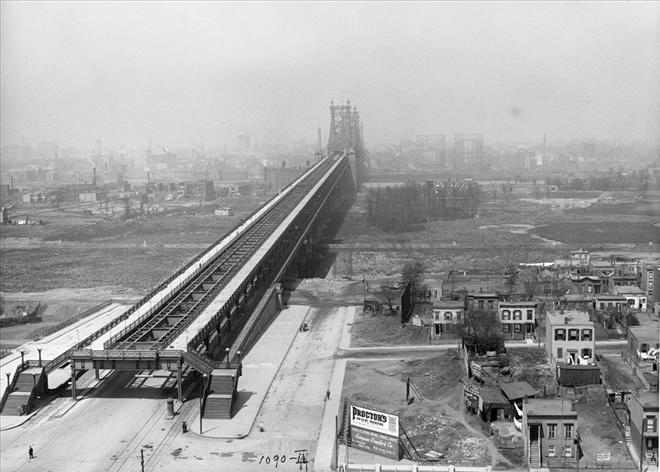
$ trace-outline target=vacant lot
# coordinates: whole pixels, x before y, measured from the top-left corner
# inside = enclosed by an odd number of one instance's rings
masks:
[[[402,426],[421,455],[433,450],[443,455],[442,464],[510,466],[510,462],[499,453],[487,435],[471,424],[474,418],[466,418],[462,398],[462,385],[456,381],[463,375],[461,360],[451,353],[414,360],[359,362],[348,362],[342,397],[347,401],[354,401],[378,409],[398,414]],[[420,393],[411,404],[406,404],[406,380],[409,376]]]
[[[366,314],[359,312],[354,319],[351,329],[351,347],[358,347],[404,345],[429,344],[429,334],[428,327],[417,327],[410,324],[402,325],[400,316],[396,315],[382,315]]]
[[[595,386],[589,388],[586,392],[580,395],[575,405],[578,416],[578,425],[584,456],[580,462],[581,468],[594,468],[598,466],[596,459],[596,454],[610,452],[612,458],[606,464],[610,470],[622,470],[635,467],[634,463],[630,457],[625,444],[622,432],[619,430],[614,413],[608,403],[605,392],[602,386]]]
[[[656,243],[660,242],[658,227],[650,223],[603,221],[582,223],[576,222],[569,222],[545,225],[535,228],[531,232],[544,238],[570,244],[594,244],[605,243],[622,244],[645,243],[652,242]]]

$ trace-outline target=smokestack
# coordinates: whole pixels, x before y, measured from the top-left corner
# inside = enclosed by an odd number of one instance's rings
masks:
[[[322,131],[320,127],[317,130],[317,148],[319,152],[322,152],[323,148],[322,141]]]
[[[92,185],[95,186],[96,186],[96,167],[93,167],[92,180]]]
[[[12,174],[10,177],[10,189],[13,189],[14,187],[14,177]]]

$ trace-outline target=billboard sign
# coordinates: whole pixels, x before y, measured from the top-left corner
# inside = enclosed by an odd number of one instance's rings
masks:
[[[361,407],[352,404],[350,414],[350,424],[357,427],[390,436],[399,437],[399,425],[398,416]]]
[[[383,412],[351,404],[350,412],[351,446],[360,449],[373,453],[398,460],[400,459],[399,440],[399,420],[398,416]]]

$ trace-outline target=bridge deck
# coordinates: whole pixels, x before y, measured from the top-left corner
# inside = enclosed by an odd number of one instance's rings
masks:
[[[336,167],[341,160],[325,159],[316,164],[302,176],[211,249],[206,251],[188,270],[173,280],[120,325],[93,343],[92,349],[119,349],[123,350],[168,349],[187,350],[187,345],[246,281],[253,271],[300,211]]]
[[[0,397],[4,394],[7,384],[7,372],[11,380],[21,361],[20,351],[24,351],[24,359],[32,365],[38,358],[38,348],[42,349],[42,360],[44,365],[49,361],[55,359],[74,347],[80,342],[118,317],[127,310],[129,306],[116,303],[111,303],[92,314],[75,323],[52,334],[43,339],[25,344],[14,350],[0,361]]]

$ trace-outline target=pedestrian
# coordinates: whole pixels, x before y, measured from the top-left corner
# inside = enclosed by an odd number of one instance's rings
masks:
[[[30,445],[28,451],[29,456],[29,460],[32,460],[34,457],[34,450],[32,445]]]
[[[326,400],[329,400],[330,398],[330,392],[329,388],[326,392]]]

